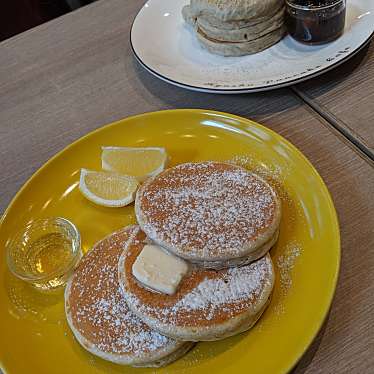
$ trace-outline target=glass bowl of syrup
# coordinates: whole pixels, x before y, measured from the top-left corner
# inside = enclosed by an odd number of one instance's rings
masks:
[[[78,263],[82,256],[80,234],[74,224],[66,219],[59,217],[37,219],[30,222],[8,241],[6,246],[8,267],[13,274],[19,278],[31,284],[36,288],[43,291],[50,291],[58,288],[64,285]]]
[[[286,23],[289,34],[297,41],[308,44],[322,44],[330,42],[340,37],[343,33],[345,24],[346,10],[346,0],[286,0]]]

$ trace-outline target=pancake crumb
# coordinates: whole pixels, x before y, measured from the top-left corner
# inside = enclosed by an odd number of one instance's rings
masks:
[[[291,288],[292,284],[292,269],[293,269],[297,259],[301,255],[301,250],[300,246],[296,242],[292,242],[285,246],[284,254],[280,255],[276,261],[276,265],[279,272],[280,277],[280,281],[282,293],[286,293]]]
[[[282,302],[278,302],[278,304],[276,304],[274,308],[275,312],[276,315],[279,316],[283,315],[285,312],[285,307],[283,303]]]

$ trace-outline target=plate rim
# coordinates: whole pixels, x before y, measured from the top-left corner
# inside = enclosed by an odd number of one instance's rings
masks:
[[[294,85],[316,77],[326,73],[351,59],[369,44],[374,36],[374,27],[372,32],[364,42],[359,45],[350,53],[340,60],[322,69],[307,74],[301,77],[288,80],[283,82],[265,86],[256,86],[252,88],[249,87],[240,89],[235,88],[221,89],[207,88],[203,86],[195,86],[180,82],[170,78],[154,70],[145,63],[136,52],[133,41],[133,30],[134,24],[139,14],[142,10],[144,6],[148,1],[142,6],[134,17],[132,21],[129,38],[131,50],[139,64],[150,73],[163,81],[175,86],[193,91],[217,94],[235,94],[252,93],[269,91]]]
[[[225,112],[210,110],[192,108],[194,109],[183,108],[185,109],[171,109],[147,112],[131,116],[126,117],[99,127],[89,132],[70,143],[51,157],[36,170],[26,181],[16,193],[11,200],[0,218],[0,231],[8,215],[19,196],[27,189],[32,180],[40,174],[56,159],[69,150],[93,135],[102,131],[102,130],[120,125],[124,122],[145,117],[150,117],[163,114],[184,113],[188,113],[212,116],[229,119],[233,119],[241,123],[247,123],[251,125],[262,129],[270,133],[275,139],[280,140],[296,152],[301,159],[308,164],[319,181],[322,188],[327,198],[332,221],[334,225],[331,229],[335,231],[336,248],[335,249],[336,255],[334,261],[334,272],[330,290],[320,310],[320,317],[312,327],[311,332],[306,338],[307,342],[300,347],[300,351],[294,354],[290,359],[287,367],[279,367],[279,373],[285,374],[290,372],[295,367],[316,338],[328,315],[335,296],[340,274],[341,266],[341,240],[339,220],[331,194],[322,177],[314,166],[298,147],[297,147],[287,139],[273,130],[251,119]],[[230,125],[236,127],[235,123]],[[249,130],[243,129],[246,133]],[[3,365],[0,360],[0,367]]]

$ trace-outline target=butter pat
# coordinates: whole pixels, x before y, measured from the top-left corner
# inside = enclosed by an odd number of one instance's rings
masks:
[[[185,276],[188,271],[188,264],[183,260],[167,252],[157,245],[145,245],[141,252],[133,264],[132,268],[132,272],[136,279],[146,286],[154,290],[162,293],[171,295],[175,293],[181,280]]]

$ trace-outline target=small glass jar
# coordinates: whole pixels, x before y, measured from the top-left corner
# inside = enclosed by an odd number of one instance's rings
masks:
[[[19,278],[31,284],[36,288],[43,291],[50,291],[64,285],[82,256],[80,239],[80,235],[74,224],[66,219],[59,217],[53,217],[34,220],[29,223],[7,242],[7,261],[10,271]]]
[[[310,44],[321,44],[330,42],[336,39],[342,35],[345,26],[346,6],[346,0],[286,0],[286,23],[289,34],[295,39],[300,42]]]

